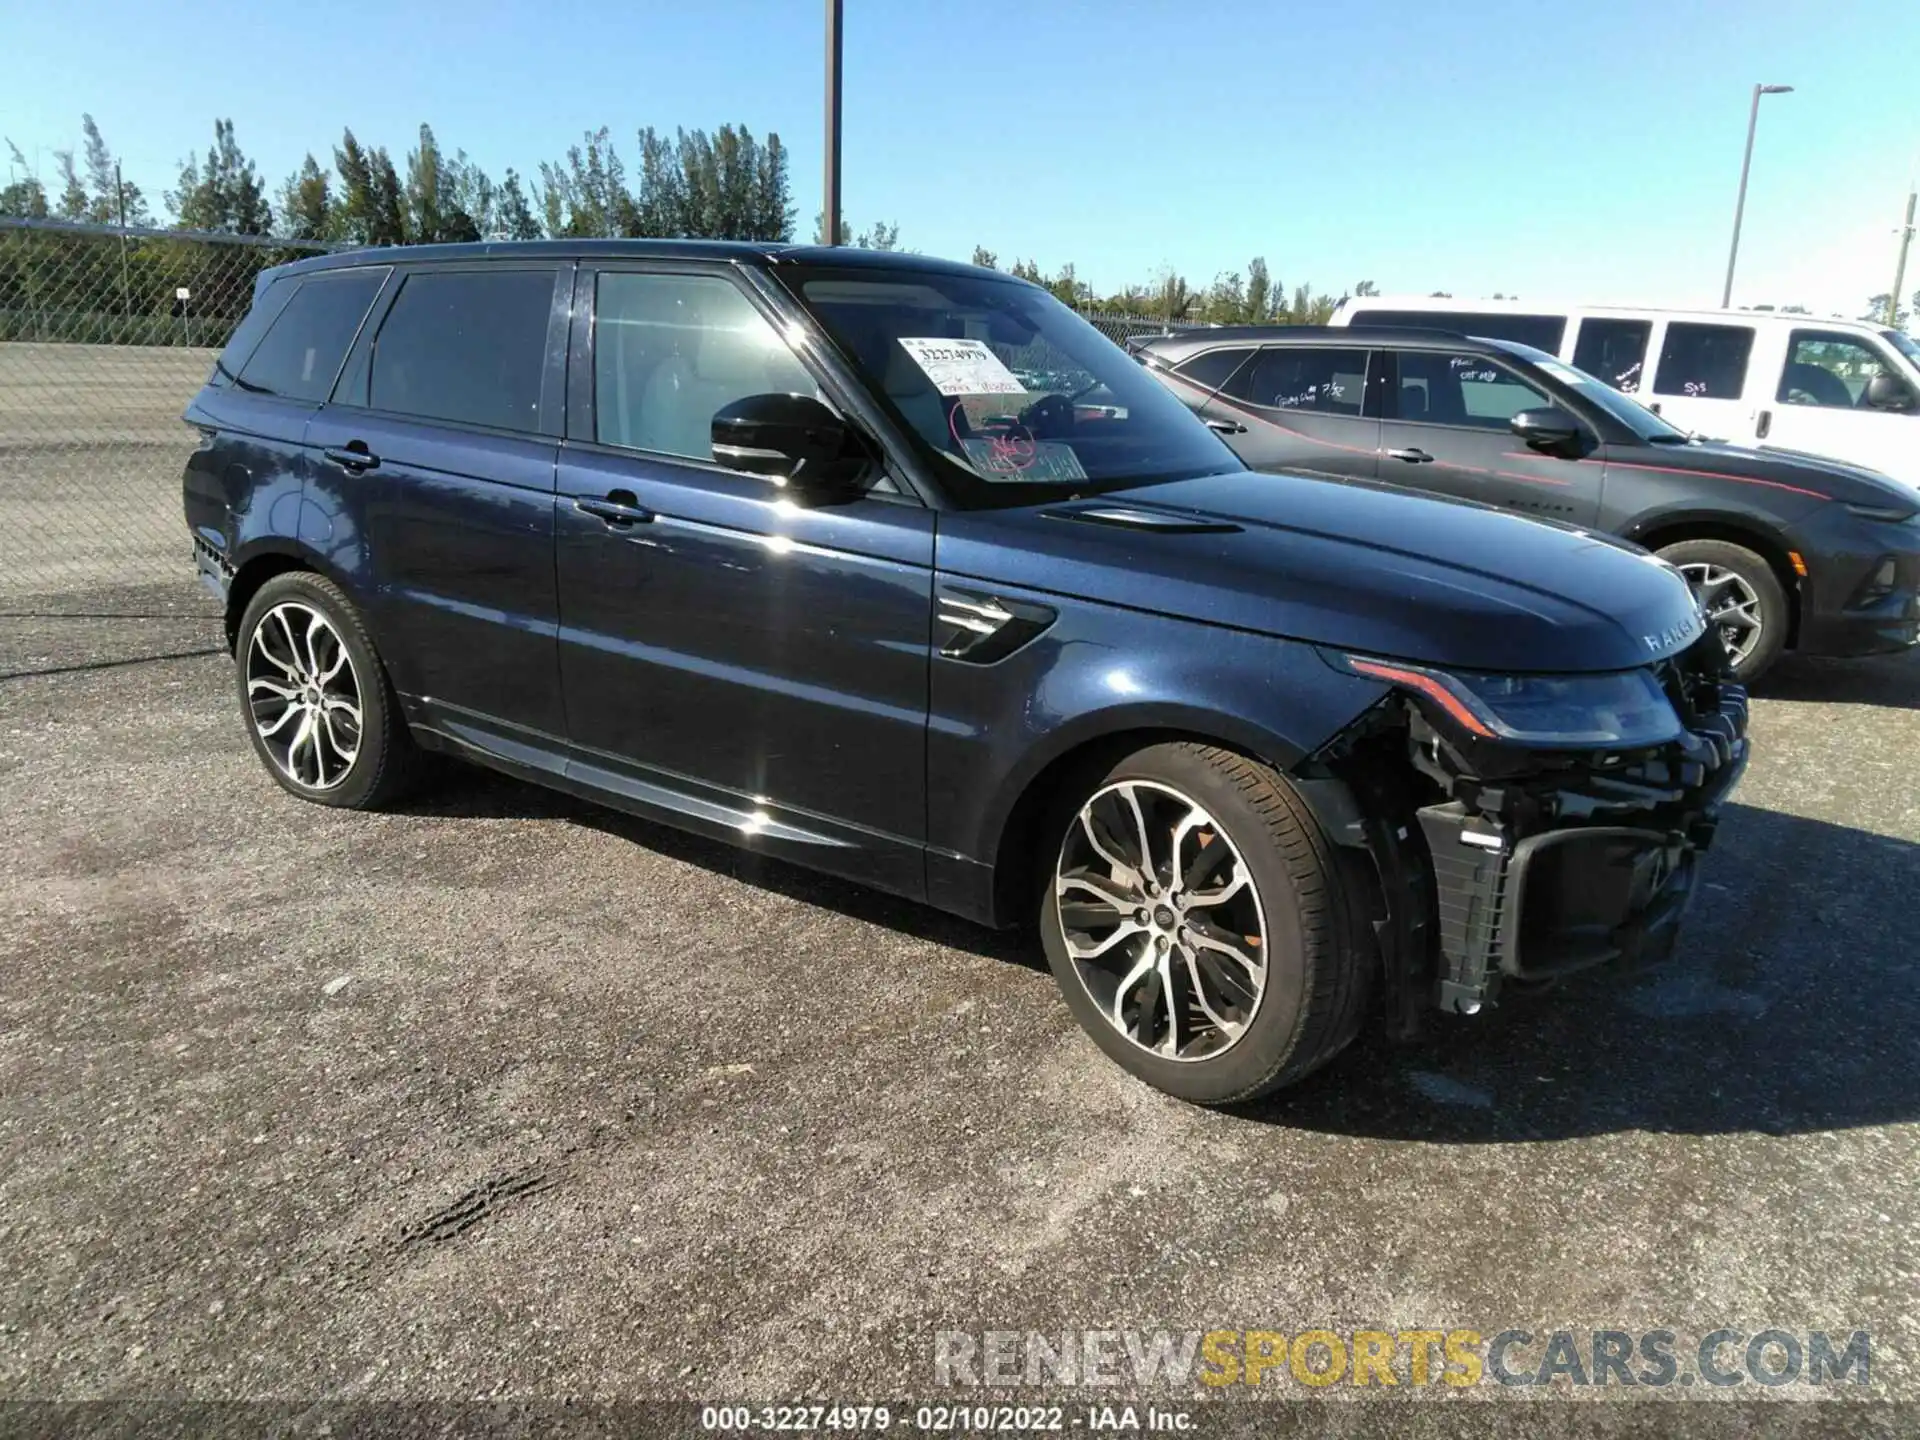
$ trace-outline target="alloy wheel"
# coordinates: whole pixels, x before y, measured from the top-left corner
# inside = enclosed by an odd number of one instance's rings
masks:
[[[1162,1059],[1193,1061],[1215,1058],[1243,1038],[1263,998],[1267,973],[1264,916],[1256,884],[1242,854],[1221,826],[1194,799],[1158,781],[1124,780],[1104,786],[1081,807],[1068,828],[1052,879],[1064,946],[1085,989],[1107,1022],[1132,1043]]]
[[[1700,603],[1707,623],[1718,628],[1733,665],[1743,664],[1759,642],[1763,629],[1760,597],[1752,585],[1735,570],[1704,562],[1691,562],[1678,567]]]
[[[253,630],[248,646],[246,676],[249,717],[262,744],[275,766],[294,783],[308,790],[330,790],[344,781],[358,755],[362,732],[362,699],[358,677],[346,648],[332,623],[318,609],[290,600],[272,607]]]

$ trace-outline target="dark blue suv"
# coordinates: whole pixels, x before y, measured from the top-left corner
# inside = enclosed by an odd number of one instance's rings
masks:
[[[1310,478],[1255,476],[1146,371],[1039,288],[989,271],[914,257],[800,247],[613,241],[438,247],[330,256],[265,273],[250,313],[185,416],[202,437],[184,475],[185,505],[202,576],[223,598],[250,737],[280,786],[315,803],[372,808],[399,794],[423,749],[447,753],[996,924],[1035,923],[1070,1007],[1107,1053],[1153,1085],[1204,1104],[1242,1100],[1296,1079],[1338,1052],[1371,1013],[1403,1033],[1430,1007],[1472,1013],[1508,987],[1667,952],[1722,800],[1747,762],[1745,697],[1675,568],[1611,539],[1490,511]]]

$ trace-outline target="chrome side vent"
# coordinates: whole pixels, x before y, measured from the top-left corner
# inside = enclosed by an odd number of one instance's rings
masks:
[[[1202,516],[1121,506],[1094,505],[1065,509],[1041,511],[1043,518],[1124,528],[1148,532],[1174,534],[1234,533],[1244,528],[1235,522]]]
[[[1004,599],[991,594],[942,585],[937,589],[936,643],[942,657],[974,664],[990,664],[1013,653],[1051,625],[1058,614],[1049,607]]]

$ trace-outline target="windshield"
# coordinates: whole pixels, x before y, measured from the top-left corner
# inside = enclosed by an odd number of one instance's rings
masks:
[[[1912,336],[1903,331],[1888,330],[1880,332],[1899,352],[1916,365],[1920,367],[1920,342],[1916,342]]]
[[[1627,427],[1646,443],[1685,443],[1691,438],[1690,433],[1671,424],[1639,401],[1590,374],[1567,364],[1547,353],[1522,344],[1508,343],[1504,348],[1529,361],[1552,378],[1578,393],[1581,399],[1602,410]]]
[[[1133,359],[1046,292],[1017,281],[932,272],[821,271],[809,268],[794,287],[800,299],[860,371],[871,390],[940,464],[944,485],[963,505],[1011,505],[1244,469],[1239,459]]]

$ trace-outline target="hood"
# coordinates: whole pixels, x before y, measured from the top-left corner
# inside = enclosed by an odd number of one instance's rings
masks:
[[[1768,461],[1788,479],[1822,492],[1834,500],[1872,507],[1904,506],[1920,509],[1920,487],[1876,470],[1832,457],[1763,445],[1752,451],[1729,445],[1708,446],[1721,456],[1744,456],[1749,465],[1756,454]]]
[[[1610,447],[1609,462],[1620,463],[1614,456],[1625,457],[1628,464],[1651,464],[1664,469],[1764,485],[1774,489],[1772,508],[1785,513],[1796,508],[1810,510],[1829,500],[1877,508],[1920,508],[1916,488],[1873,469],[1830,457],[1765,445],[1749,447],[1722,440],[1703,440],[1683,445],[1634,446],[1629,457],[1625,446]]]
[[[1630,669],[1681,650],[1702,632],[1698,608],[1676,569],[1623,542],[1476,506],[1296,476],[1241,472],[1142,487],[1059,504],[941,515],[937,564],[940,571],[1458,670],[1582,672]]]

